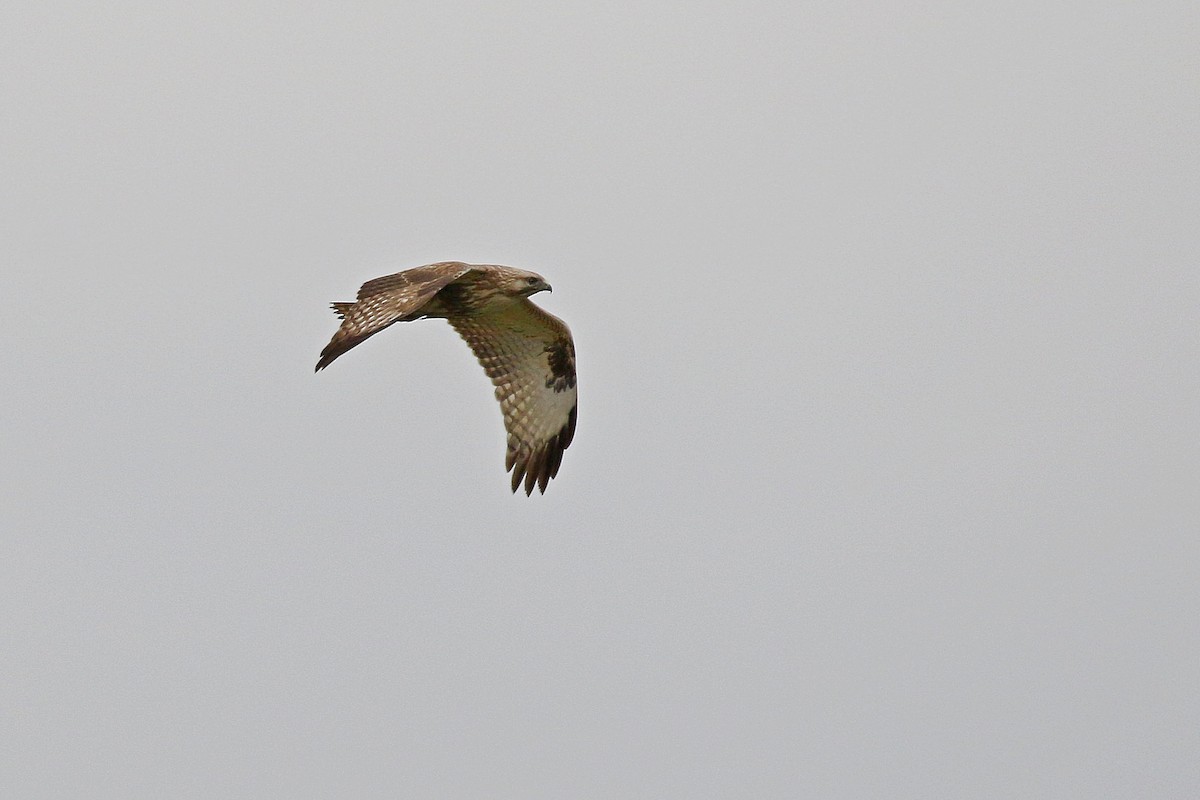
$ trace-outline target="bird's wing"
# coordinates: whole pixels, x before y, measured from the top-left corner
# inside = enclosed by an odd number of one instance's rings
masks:
[[[577,414],[575,355],[571,334],[565,323],[524,298],[496,312],[477,316],[451,316],[449,321],[468,344],[493,382],[508,435],[506,466],[512,473],[512,489],[515,493],[523,481],[527,496],[537,486],[543,494],[550,479],[557,474],[564,450],[570,445],[574,434]]]
[[[472,270],[472,266],[459,262],[441,262],[374,279],[363,284],[358,293],[356,302],[350,303],[333,303],[332,307],[342,319],[342,324],[322,352],[316,367],[318,371],[326,367],[339,356],[371,336],[398,321],[419,315],[420,310],[443,288]]]

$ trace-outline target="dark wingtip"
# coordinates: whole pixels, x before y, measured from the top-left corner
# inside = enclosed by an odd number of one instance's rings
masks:
[[[577,418],[577,406],[573,406],[563,427],[540,449],[531,453],[509,450],[506,456],[506,469],[511,472],[511,490],[515,494],[523,483],[526,495],[530,497],[535,486],[543,495],[549,483],[557,475],[561,464],[564,451],[570,446],[574,436]]]
[[[314,369],[314,372],[318,372],[324,369],[336,359],[343,351],[331,352],[331,347],[328,346],[322,351],[321,356]]]
[[[321,352],[321,356],[314,371],[319,371],[327,367],[335,360],[363,341],[375,332],[365,335],[345,335],[340,328],[331,340]]]

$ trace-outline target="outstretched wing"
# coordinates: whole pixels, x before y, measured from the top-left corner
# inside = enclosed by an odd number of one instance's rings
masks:
[[[443,288],[472,270],[472,266],[459,262],[440,262],[371,280],[362,285],[354,303],[333,303],[332,307],[344,321],[323,351],[315,369],[319,372],[338,357],[371,336],[396,322],[420,316],[420,310]]]
[[[573,439],[577,415],[577,401],[574,345],[568,328],[562,321],[523,298],[498,312],[477,316],[451,316],[449,321],[471,348],[495,386],[495,394],[500,403],[508,436],[506,467],[512,474],[512,489],[515,493],[523,481],[527,496],[536,484],[543,494],[550,479],[557,474],[563,454]]]

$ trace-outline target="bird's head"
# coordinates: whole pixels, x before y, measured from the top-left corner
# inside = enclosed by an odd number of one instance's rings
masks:
[[[507,292],[515,296],[527,297],[542,291],[552,291],[550,284],[541,276],[535,273],[523,271],[513,271],[517,273],[510,278],[507,288]]]

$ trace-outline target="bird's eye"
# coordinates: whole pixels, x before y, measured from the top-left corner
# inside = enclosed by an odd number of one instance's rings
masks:
[[[535,285],[538,281],[539,280],[535,277],[529,277],[526,282],[530,285]]]

